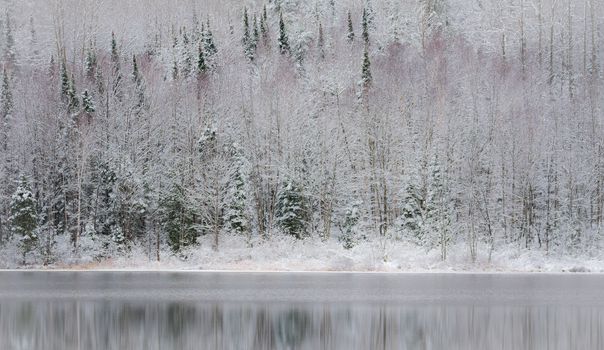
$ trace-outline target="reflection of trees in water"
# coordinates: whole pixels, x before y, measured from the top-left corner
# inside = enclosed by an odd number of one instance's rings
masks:
[[[307,313],[299,309],[295,309],[286,311],[278,316],[276,320],[276,327],[278,331],[279,348],[288,349],[296,349],[301,345],[311,324],[311,318]]]
[[[424,307],[320,305],[219,305],[176,303],[60,302],[24,302],[4,303],[0,302],[0,349],[21,350],[39,349],[50,350],[122,350],[252,349],[256,350],[389,349],[445,349],[449,350],[475,348],[521,349],[565,349],[564,345],[572,344],[578,349],[604,349],[604,335],[591,325],[604,325],[604,312],[601,308],[555,307]]]

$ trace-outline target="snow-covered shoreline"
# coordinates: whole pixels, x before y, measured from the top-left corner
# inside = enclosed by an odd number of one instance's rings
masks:
[[[325,273],[469,273],[476,274],[487,273],[491,274],[508,273],[604,273],[604,255],[596,256],[557,254],[553,252],[549,255],[539,250],[526,249],[511,245],[500,245],[493,251],[490,262],[487,254],[479,254],[475,263],[471,262],[466,244],[457,244],[450,247],[447,261],[441,261],[439,249],[435,249],[427,251],[407,242],[394,240],[384,241],[361,241],[352,250],[347,250],[335,239],[324,242],[313,240],[298,240],[288,237],[283,237],[254,241],[250,248],[242,237],[225,236],[218,251],[213,250],[210,237],[207,241],[202,241],[200,246],[189,249],[186,261],[172,254],[161,253],[159,262],[149,260],[149,252],[141,247],[134,247],[128,255],[98,262],[85,257],[76,260],[67,256],[61,260],[69,263],[57,263],[49,266],[31,265],[23,267],[5,262],[0,257],[0,268],[23,271],[104,271],[159,272],[252,272]]]

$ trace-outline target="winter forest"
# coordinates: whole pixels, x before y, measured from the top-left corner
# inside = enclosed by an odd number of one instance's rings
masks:
[[[512,260],[527,252],[549,259],[576,257],[604,262],[604,2],[597,0],[151,0],[0,0],[0,267],[53,266],[135,259],[151,262],[168,260],[200,263],[219,255],[253,264],[255,251],[277,260],[294,255],[301,261],[341,256],[351,260],[371,256],[360,264],[372,268],[411,256],[446,266],[450,263],[487,264],[504,251]]]

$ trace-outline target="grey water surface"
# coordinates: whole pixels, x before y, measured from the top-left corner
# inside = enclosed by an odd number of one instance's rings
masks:
[[[372,274],[306,273],[132,272],[28,272],[0,271],[0,350],[81,350],[296,349],[364,349],[481,349],[604,349],[604,275],[590,274]]]

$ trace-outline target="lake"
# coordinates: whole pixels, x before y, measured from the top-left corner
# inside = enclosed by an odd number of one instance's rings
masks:
[[[0,271],[0,350],[81,350],[294,349],[444,349],[515,349],[604,349],[604,275],[588,274],[373,274],[351,273],[277,273],[157,272],[26,272]]]

